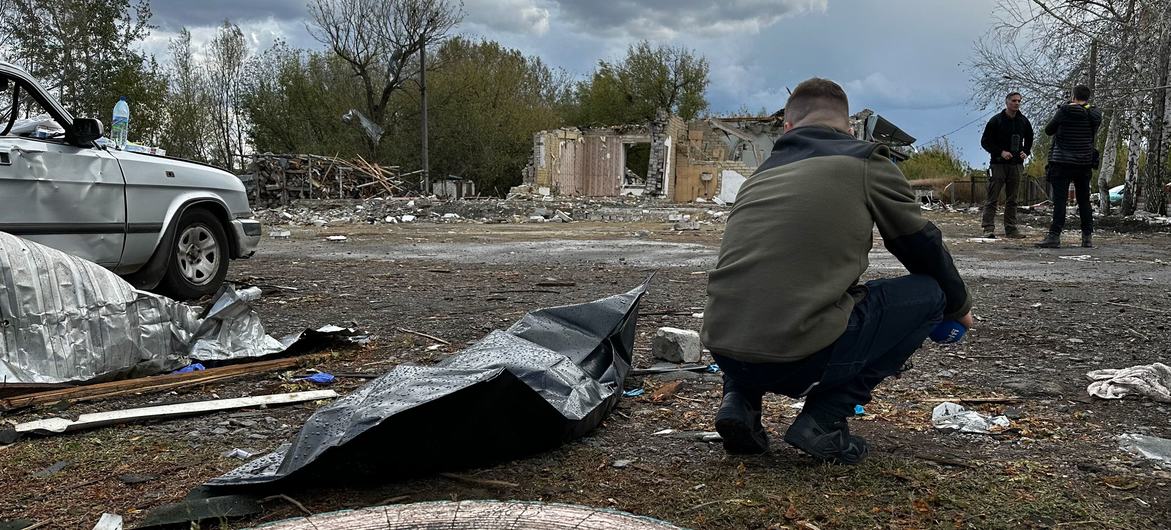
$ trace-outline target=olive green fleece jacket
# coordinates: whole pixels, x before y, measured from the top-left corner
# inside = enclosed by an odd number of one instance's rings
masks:
[[[909,183],[890,159],[888,149],[821,125],[791,129],[778,140],[769,159],[742,186],[727,222],[717,266],[710,274],[702,334],[703,343],[713,352],[745,362],[789,362],[802,359],[833,343],[845,330],[857,297],[865,291],[854,287],[868,267],[875,224],[888,250],[912,273],[935,277],[946,297],[945,318],[957,319],[970,311],[971,299],[936,226],[924,219]]]

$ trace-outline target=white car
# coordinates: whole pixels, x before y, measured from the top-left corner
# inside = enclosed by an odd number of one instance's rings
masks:
[[[261,224],[253,219],[244,186],[237,177],[220,169],[200,163],[104,147],[102,123],[95,119],[75,118],[23,69],[0,60],[0,231],[24,237],[100,264],[125,277],[138,288],[155,289],[181,299],[197,298],[217,291],[226,274],[229,259],[250,257],[255,251],[261,236]]]

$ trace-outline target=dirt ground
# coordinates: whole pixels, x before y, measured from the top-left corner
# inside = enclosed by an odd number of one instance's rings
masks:
[[[312,512],[431,500],[500,499],[536,500],[614,508],[698,529],[801,528],[1165,528],[1171,525],[1171,470],[1120,450],[1116,436],[1129,432],[1171,438],[1171,406],[1142,399],[1106,401],[1088,397],[1086,371],[1164,361],[1169,357],[1168,316],[1171,311],[1171,233],[1102,229],[1093,248],[1034,249],[1046,218],[1024,214],[1029,240],[981,240],[974,213],[924,212],[941,227],[976,300],[977,326],[959,346],[928,343],[915,355],[913,369],[883,385],[851,429],[869,439],[876,452],[859,467],[820,466],[779,439],[795,413],[788,398],[767,398],[764,420],[774,444],[765,456],[731,457],[698,434],[710,430],[720,395],[719,375],[690,373],[630,378],[627,384],[647,389],[641,397],[625,398],[598,430],[557,450],[483,469],[353,488],[296,489],[264,502],[263,515],[227,522],[224,527],[241,528]],[[264,287],[266,295],[256,306],[274,336],[327,323],[356,325],[374,336],[368,346],[339,350],[301,369],[173,392],[22,412],[0,418],[14,421],[154,404],[310,389],[290,377],[311,368],[345,374],[333,388],[344,393],[400,363],[433,363],[537,308],[591,300],[632,289],[652,271],[659,271],[642,305],[635,368],[651,366],[650,338],[659,326],[699,329],[707,271],[715,262],[723,225],[706,223],[699,231],[673,232],[671,222],[632,223],[351,225],[327,228],[293,228],[290,240],[266,239],[256,258],[233,264],[229,280]],[[318,402],[144,424],[117,426],[0,446],[0,519],[23,518],[45,523],[41,528],[91,528],[103,511],[123,514],[131,527],[152,508],[182,499],[193,487],[244,462],[224,455],[237,448],[262,455],[291,438]],[[1010,429],[994,436],[937,432],[930,423],[931,409],[944,398],[1016,398],[970,407],[1012,417]],[[902,267],[878,245],[867,278],[899,275]],[[403,330],[422,332],[451,342],[447,346]],[[345,243],[326,242],[327,235],[347,235]],[[550,280],[570,286],[539,287]]]

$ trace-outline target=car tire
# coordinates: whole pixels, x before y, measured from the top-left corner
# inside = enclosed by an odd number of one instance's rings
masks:
[[[196,299],[213,294],[219,289],[227,273],[229,258],[228,240],[223,226],[217,217],[206,209],[192,208],[184,212],[179,219],[169,253],[166,271],[159,289],[174,298],[182,300]]]

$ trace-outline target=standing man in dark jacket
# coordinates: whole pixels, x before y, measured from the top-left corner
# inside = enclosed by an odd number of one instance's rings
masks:
[[[884,146],[855,139],[849,132],[847,95],[832,81],[814,77],[799,84],[789,97],[784,113],[784,131],[766,162],[743,184],[727,223],[716,268],[710,273],[702,338],[724,373],[724,398],[715,422],[727,452],[747,454],[766,452],[769,443],[761,421],[762,395],[767,392],[806,398],[805,406],[784,435],[785,441],[817,459],[833,463],[857,464],[869,450],[864,439],[849,434],[846,418],[853,415],[854,405],[869,403],[873,388],[898,371],[943,317],[971,326],[970,296],[935,225],[923,219],[913,191]],[[859,284],[859,278],[867,269],[875,224],[887,249],[903,263],[911,275]]]
[[[1093,214],[1089,190],[1092,171],[1097,164],[1097,156],[1094,146],[1094,141],[1102,120],[1100,111],[1088,103],[1093,93],[1086,85],[1079,85],[1074,88],[1072,101],[1059,107],[1057,112],[1044,129],[1047,135],[1053,136],[1046,176],[1051,185],[1053,206],[1053,218],[1047,237],[1036,245],[1042,248],[1060,248],[1060,235],[1065,223],[1068,191],[1070,183],[1074,184],[1081,225],[1081,247],[1092,248]]]
[[[1031,152],[1034,136],[1031,124],[1027,118],[1020,110],[1022,95],[1017,92],[1011,92],[1006,97],[1006,109],[995,115],[986,125],[981,140],[981,145],[990,155],[990,177],[988,182],[986,203],[983,210],[982,225],[984,237],[995,238],[995,220],[999,195],[1003,189],[1005,196],[1004,227],[1006,237],[1019,239],[1025,236],[1019,232],[1016,223],[1017,193],[1023,171],[1023,163]]]

